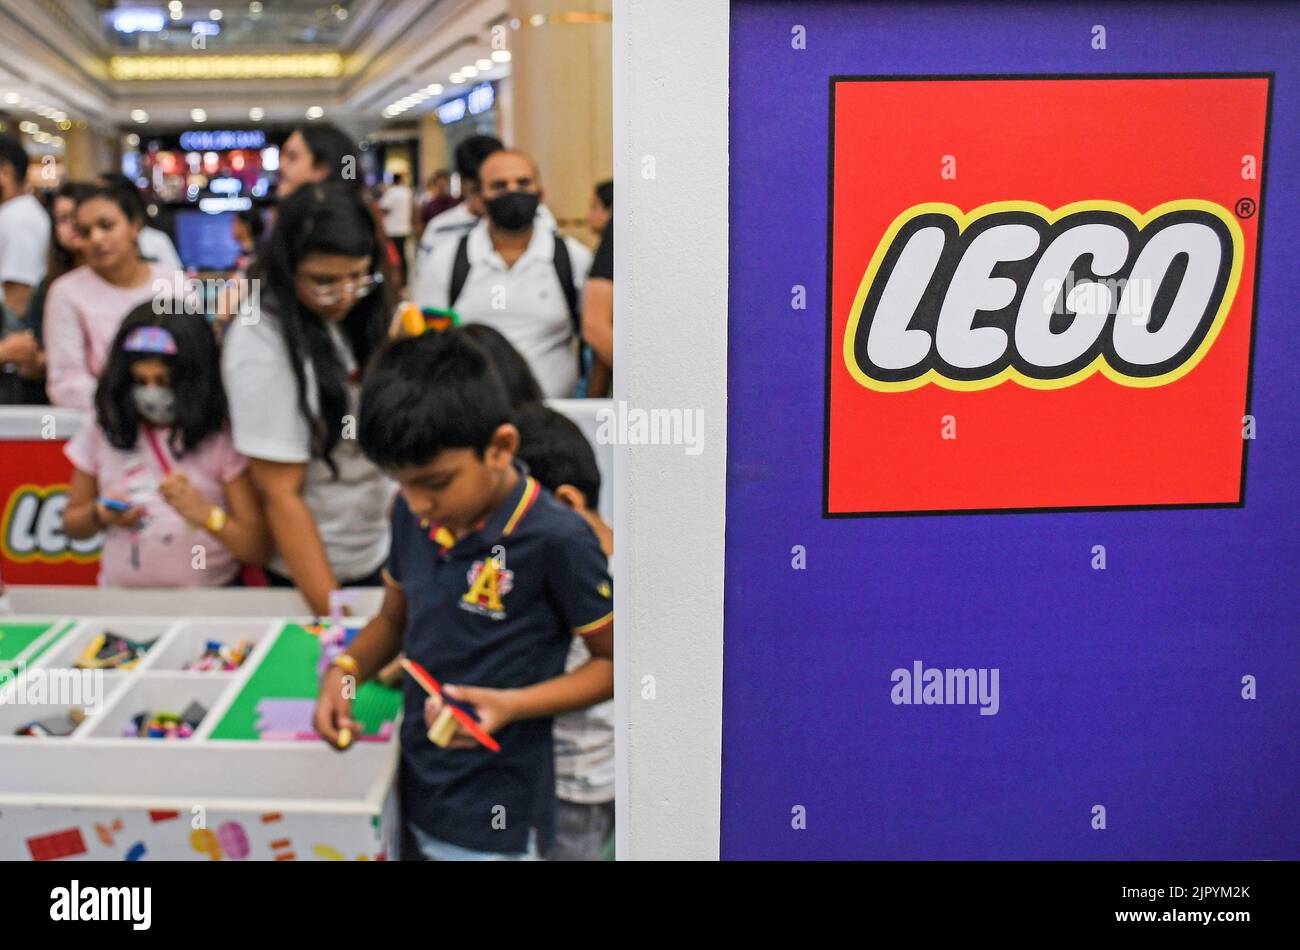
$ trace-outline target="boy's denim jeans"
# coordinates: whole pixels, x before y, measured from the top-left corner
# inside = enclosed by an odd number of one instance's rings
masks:
[[[438,861],[514,861],[521,860],[532,861],[541,860],[537,842],[536,829],[531,830],[527,851],[522,853],[503,853],[470,849],[437,839],[413,825],[407,825],[417,844],[421,855],[425,860]]]

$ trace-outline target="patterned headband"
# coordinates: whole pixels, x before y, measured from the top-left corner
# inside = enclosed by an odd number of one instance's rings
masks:
[[[128,336],[124,344],[124,350],[128,352],[161,354],[166,355],[175,355],[178,351],[174,338],[166,328],[155,326],[143,326],[135,329]]]

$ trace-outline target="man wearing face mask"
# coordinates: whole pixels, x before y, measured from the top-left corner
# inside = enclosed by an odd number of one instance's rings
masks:
[[[415,304],[423,308],[454,308],[463,323],[483,323],[500,331],[528,363],[547,398],[572,397],[579,375],[580,302],[583,282],[591,264],[591,252],[577,240],[560,236],[540,209],[543,193],[535,163],[518,150],[499,150],[484,160],[479,173],[481,194],[486,214],[462,239],[437,245],[417,278],[412,294]]]

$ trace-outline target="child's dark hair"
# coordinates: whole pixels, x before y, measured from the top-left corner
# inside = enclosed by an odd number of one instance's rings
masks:
[[[97,385],[95,400],[97,422],[109,443],[118,449],[129,450],[135,447],[139,433],[139,419],[132,395],[133,379],[130,371],[135,363],[147,359],[159,359],[168,366],[175,399],[176,418],[171,431],[169,447],[177,459],[195,450],[203,441],[223,428],[227,418],[227,403],[221,379],[217,344],[210,325],[202,314],[184,312],[180,300],[170,307],[171,313],[155,313],[153,301],[139,305],[128,314],[121,325],[111,347]],[[148,352],[127,352],[124,347],[129,334],[141,327],[159,327],[165,329],[175,342],[177,353],[173,355]]]
[[[598,508],[601,485],[601,477],[593,447],[576,424],[563,414],[544,405],[534,404],[519,409],[515,414],[515,423],[520,432],[519,457],[528,465],[530,472],[542,486],[553,492],[561,485],[570,484],[581,492],[588,508],[594,511]]]
[[[543,401],[543,393],[526,360],[499,331],[485,324],[468,324],[462,328],[462,332],[486,352],[504,383],[511,407],[515,408]]]
[[[294,289],[298,267],[307,256],[314,253],[370,258],[372,270],[379,270],[379,252],[369,209],[358,190],[335,182],[300,186],[280,207],[277,221],[251,275],[262,280],[293,368],[299,410],[312,431],[311,455],[323,459],[334,475],[338,473],[330,455],[340,440],[344,416],[349,413],[347,377],[324,320],[301,305]],[[339,326],[358,367],[363,369],[386,333],[385,298],[378,290],[358,300]],[[311,363],[316,381],[318,413],[312,412],[307,391],[306,363]]]
[[[511,421],[511,410],[504,385],[485,351],[458,329],[392,341],[378,353],[367,374],[362,390],[358,434],[361,449],[374,464],[386,470],[425,465],[444,449],[471,448],[481,457],[499,426]]]

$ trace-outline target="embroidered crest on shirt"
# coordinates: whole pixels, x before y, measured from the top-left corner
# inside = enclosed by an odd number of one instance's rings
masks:
[[[502,598],[505,594],[509,593],[513,585],[513,572],[500,567],[497,559],[489,558],[485,560],[475,561],[467,573],[469,588],[460,603],[461,608],[496,620],[506,619]]]

